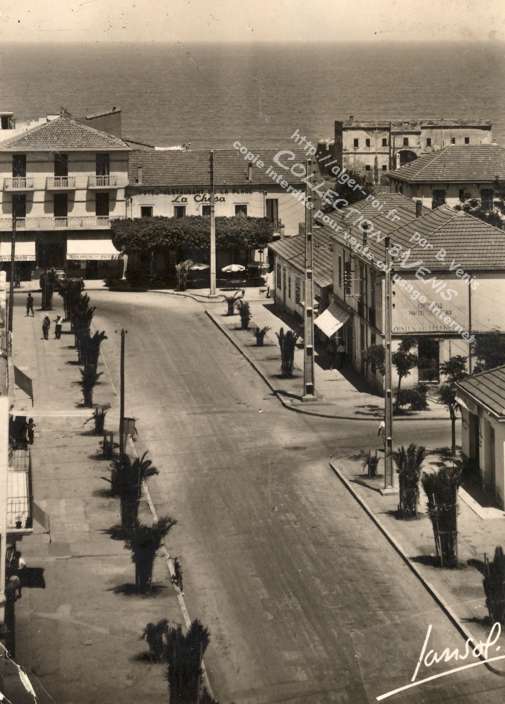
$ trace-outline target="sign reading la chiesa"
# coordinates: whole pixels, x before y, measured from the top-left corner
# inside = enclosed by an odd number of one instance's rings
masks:
[[[194,194],[192,197],[195,203],[210,203],[210,194],[206,193],[202,193],[198,194]],[[188,203],[188,196],[182,195],[176,195],[171,202],[177,204],[184,204]],[[214,195],[214,203],[225,202],[225,196],[221,195]]]

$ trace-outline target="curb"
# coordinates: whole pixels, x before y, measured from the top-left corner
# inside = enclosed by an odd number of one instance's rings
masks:
[[[176,296],[174,297],[188,298],[198,303],[214,303],[212,302],[220,303],[224,302],[224,298],[223,294],[217,294],[214,296],[209,296],[187,293],[179,292],[170,290],[149,289],[145,292],[154,293]]]
[[[477,647],[480,643],[480,639],[475,638],[467,628],[462,623],[445,600],[431,583],[423,575],[417,567],[410,559],[402,546],[379,519],[366,502],[354,489],[351,483],[341,470],[337,462],[330,459],[329,466],[344,485],[349,492],[362,508],[390,544],[421,583],[463,637],[470,642],[473,647]],[[505,671],[501,671],[497,670],[487,662],[479,649],[479,658],[485,665],[488,670],[501,677],[505,677]]]
[[[357,421],[358,422],[376,423],[382,419],[380,416],[372,418],[365,418],[358,416],[348,416],[322,412],[296,406],[290,403],[285,400],[282,393],[274,387],[270,380],[260,367],[234,338],[231,334],[210,311],[206,309],[205,312],[208,317],[242,355],[259,375],[286,409],[302,414],[329,419]],[[400,417],[394,418],[394,422],[441,421],[449,421],[448,417],[435,416],[430,418],[422,417]]]

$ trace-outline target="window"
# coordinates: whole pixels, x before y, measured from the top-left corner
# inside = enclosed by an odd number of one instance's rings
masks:
[[[444,190],[433,190],[432,195],[432,209],[434,209],[445,203],[446,195],[446,191]]]
[[[371,146],[371,142],[369,138],[367,138],[366,141],[366,146],[369,147]]]
[[[465,137],[464,139],[464,143],[467,145],[470,144],[470,137]]]
[[[95,212],[96,216],[109,217],[109,192],[96,192],[95,195]]]
[[[464,189],[459,189],[459,198],[460,202],[464,202],[465,200],[465,193]]]
[[[383,171],[386,171],[387,169],[387,165],[385,164],[383,164],[381,168],[382,168]]]
[[[358,148],[359,146],[359,139],[354,139],[354,148]]]
[[[68,198],[66,193],[54,193],[53,198],[53,210],[55,218],[66,218],[68,214]]]
[[[266,198],[266,216],[276,227],[279,221],[279,202],[277,198]]]
[[[153,215],[153,206],[141,206],[141,217],[143,218],[152,217]]]
[[[68,155],[66,154],[56,153],[54,156],[54,177],[68,177]]]
[[[235,207],[235,215],[238,216],[242,216],[247,217],[247,204],[236,204]]]
[[[202,216],[206,217],[210,217],[211,213],[211,206],[209,205],[203,205],[202,208]]]
[[[26,178],[26,154],[14,154],[12,158],[12,176],[15,178]]]
[[[338,258],[338,287],[341,288],[342,286],[342,258],[340,255]]]
[[[108,153],[96,153],[96,176],[108,176],[110,173],[110,157]]]
[[[426,147],[431,147],[432,145],[432,139],[428,137],[427,139],[426,137]]]
[[[365,164],[365,169],[366,171],[370,171],[371,169],[371,167],[368,163],[366,166]]]
[[[12,194],[12,211],[16,218],[26,218],[26,194]]]
[[[297,304],[301,304],[301,280],[297,277],[295,280],[295,303]]]
[[[291,298],[292,294],[292,278],[289,274],[288,276],[288,297]]]
[[[174,206],[174,217],[177,218],[182,218],[186,216],[186,206],[182,205],[178,205]]]
[[[1,129],[9,129],[11,128],[10,119],[12,119],[8,116],[3,115],[2,117],[1,115]]]
[[[494,193],[493,189],[484,189],[480,192],[483,209],[489,210],[493,209],[494,202]]]
[[[387,147],[388,146],[388,142],[387,138],[382,138],[382,145],[383,147]]]
[[[409,139],[408,137],[404,137],[403,140],[403,146],[409,146]]]
[[[451,137],[451,144],[454,144],[452,145],[456,144],[456,139],[455,137]]]
[[[280,290],[281,290],[282,284],[282,280],[281,278],[282,274],[281,265],[277,263],[276,272],[276,288]]]

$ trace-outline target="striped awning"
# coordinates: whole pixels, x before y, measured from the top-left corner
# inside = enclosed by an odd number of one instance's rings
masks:
[[[114,246],[110,237],[67,237],[67,260],[110,260],[118,258],[120,253]]]
[[[15,261],[35,261],[36,257],[35,236],[24,233],[17,233],[15,244]],[[11,238],[9,234],[5,233],[0,237],[0,262],[11,261]]]

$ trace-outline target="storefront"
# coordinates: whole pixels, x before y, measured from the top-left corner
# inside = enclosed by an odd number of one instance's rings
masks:
[[[65,270],[69,276],[79,276],[90,279],[107,277],[122,272],[122,262],[119,251],[114,246],[110,237],[100,237],[96,235],[72,237],[70,234],[67,239]]]
[[[17,233],[15,243],[15,260],[16,278],[22,281],[31,279],[31,273],[36,265],[36,252],[35,235],[27,233]],[[11,259],[11,236],[7,233],[3,233],[0,238],[0,261],[2,270],[9,272]]]

